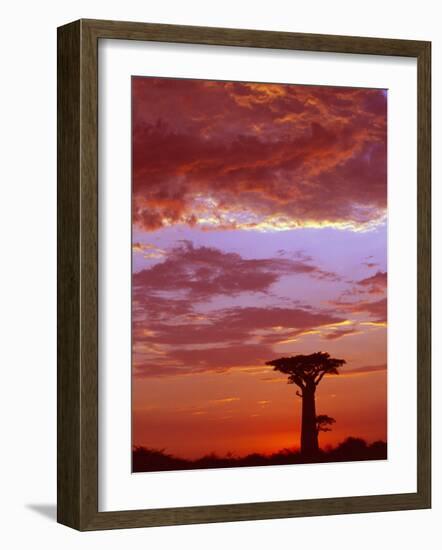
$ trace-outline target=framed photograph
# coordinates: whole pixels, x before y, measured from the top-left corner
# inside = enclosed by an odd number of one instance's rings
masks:
[[[430,394],[430,42],[89,20],[80,20],[58,28],[58,522],[80,530],[93,530],[427,508],[431,507]]]

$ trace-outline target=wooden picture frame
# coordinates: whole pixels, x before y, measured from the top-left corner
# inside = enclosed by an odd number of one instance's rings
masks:
[[[431,490],[430,409],[430,195],[431,85],[430,80],[431,46],[429,42],[417,41],[214,28],[92,20],[80,20],[58,28],[58,462],[58,522],[82,531],[107,529],[354,513],[429,508]],[[417,59],[418,75],[418,238],[417,431],[417,493],[411,493],[222,505],[106,512],[98,512],[98,163],[98,54],[99,39],[116,39],[292,50],[413,57]]]

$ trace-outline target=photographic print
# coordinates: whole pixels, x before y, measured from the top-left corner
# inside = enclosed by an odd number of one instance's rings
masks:
[[[134,76],[131,83],[132,105],[132,470],[138,472],[387,459],[387,89],[222,81]]]

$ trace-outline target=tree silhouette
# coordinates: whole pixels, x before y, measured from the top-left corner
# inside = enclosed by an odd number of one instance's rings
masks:
[[[337,421],[333,418],[326,415],[319,415],[317,416],[316,417],[316,426],[317,432],[321,431],[326,432],[331,431],[331,430],[330,426],[336,422]]]
[[[301,391],[296,393],[302,400],[301,453],[307,457],[313,458],[317,455],[319,450],[318,441],[318,433],[319,427],[317,423],[317,419],[315,401],[315,395],[316,389],[319,383],[326,374],[338,374],[338,368],[347,362],[342,359],[331,358],[328,353],[321,352],[317,352],[309,355],[299,355],[291,357],[284,357],[267,362],[266,365],[273,366],[275,371],[278,371],[288,375],[288,383],[297,385]]]

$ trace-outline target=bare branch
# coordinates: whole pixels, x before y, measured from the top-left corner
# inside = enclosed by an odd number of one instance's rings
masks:
[[[319,375],[317,379],[315,381],[315,385],[318,385],[319,383],[327,372],[328,371],[322,371]]]

